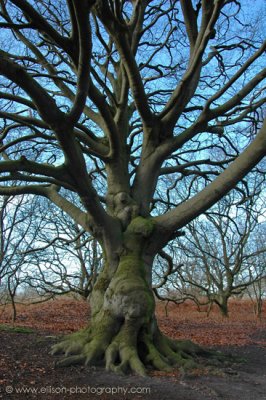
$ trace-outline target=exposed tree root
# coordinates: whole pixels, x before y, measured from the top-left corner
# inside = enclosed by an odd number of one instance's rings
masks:
[[[52,354],[65,354],[64,358],[56,363],[56,367],[65,367],[71,365],[81,364],[90,365],[105,365],[106,369],[112,371],[124,374],[132,372],[142,376],[147,375],[147,370],[152,369],[170,372],[173,368],[191,369],[199,366],[199,360],[203,358],[207,359],[207,364],[211,365],[219,363],[225,360],[225,356],[217,352],[206,350],[190,341],[175,341],[165,336],[156,328],[155,333],[147,332],[147,329],[140,328],[137,320],[130,319],[121,324],[119,329],[115,329],[109,324],[108,329],[97,329],[92,332],[89,328],[68,336],[61,342],[53,347]]]
[[[130,225],[125,235],[127,239],[127,252],[131,248],[136,250],[129,255],[125,254],[121,257],[118,267],[110,283],[106,284],[105,275],[99,279],[94,289],[92,301],[94,305],[90,327],[67,337],[60,343],[53,347],[53,354],[64,354],[65,358],[57,362],[57,366],[67,366],[73,364],[80,364],[91,365],[104,364],[107,370],[123,373],[133,372],[139,375],[145,375],[149,369],[154,369],[166,371],[179,367],[189,369],[196,367],[201,357],[218,359],[220,355],[205,350],[189,341],[175,341],[168,338],[161,333],[158,327],[154,313],[155,305],[153,293],[146,281],[146,275],[144,265],[138,254],[141,247],[141,241],[136,237],[140,235],[146,237],[146,233],[152,229],[149,222],[137,217]]]

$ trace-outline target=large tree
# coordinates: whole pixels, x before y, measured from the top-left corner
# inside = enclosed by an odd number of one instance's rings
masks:
[[[54,352],[67,354],[60,364],[105,362],[107,369],[119,371],[132,370],[144,375],[147,366],[163,369],[176,364],[190,364],[190,354],[198,349],[187,343],[177,343],[164,336],[158,328],[155,316],[155,303],[151,287],[151,273],[155,256],[184,226],[210,207],[242,180],[245,175],[257,165],[266,153],[266,131],[262,123],[263,89],[262,82],[266,75],[262,59],[264,52],[261,2],[255,2],[251,13],[247,1],[240,2],[232,0],[153,0],[79,0],[35,1],[17,0],[1,0],[1,36],[0,73],[3,77],[0,86],[2,159],[0,166],[2,180],[1,193],[5,195],[33,194],[46,197],[72,217],[75,222],[97,239],[102,248],[104,263],[91,297],[92,316],[88,328],[69,337],[54,348]],[[69,191],[76,194],[75,201],[70,201]]]

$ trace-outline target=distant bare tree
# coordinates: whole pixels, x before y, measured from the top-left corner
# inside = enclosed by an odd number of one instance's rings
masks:
[[[71,292],[76,293],[86,299],[91,292],[101,267],[101,255],[96,241],[80,228],[66,215],[54,207],[44,199],[40,202],[33,201],[32,197],[24,195],[18,198],[6,197],[1,197],[0,222],[1,248],[0,271],[2,302],[12,302],[14,319],[16,318],[17,290],[27,292],[27,287],[35,288],[34,294],[43,296],[43,301],[60,294],[65,294]],[[31,301],[41,301],[35,298]]]
[[[223,315],[228,317],[228,300],[234,295],[239,295],[251,285],[258,283],[265,274],[265,264],[263,270],[261,259],[266,257],[266,242],[256,240],[255,234],[263,234],[257,219],[265,212],[264,204],[259,206],[259,211],[252,208],[254,198],[243,204],[237,204],[233,194],[228,196],[207,213],[188,225],[186,237],[174,244],[175,251],[180,254],[183,266],[178,269],[178,276],[183,284],[188,289],[194,288],[199,291],[195,298],[199,303],[204,296],[211,307],[213,303],[217,304]]]
[[[38,204],[38,212],[35,208],[36,221],[41,218],[41,226],[36,227],[36,240],[31,246],[29,245],[25,253],[24,274],[26,283],[42,296],[48,298],[67,293],[76,293],[86,300],[91,293],[101,268],[102,262],[99,247],[95,239],[89,235],[60,210],[56,209],[53,205],[44,200]],[[35,229],[34,223],[32,229]]]
[[[251,259],[249,263],[248,271],[250,278],[253,276],[255,271],[259,276],[259,279],[255,280],[251,285],[247,286],[245,293],[246,294],[247,292],[254,305],[254,312],[260,320],[262,316],[262,312],[263,302],[266,297],[266,252],[259,251],[265,247],[266,239],[266,225],[263,220],[256,228],[253,234],[253,239],[250,245],[250,250],[254,255]],[[247,273],[245,271],[245,276]]]
[[[9,196],[0,197],[0,274],[1,304],[11,302],[13,310],[13,320],[16,320],[16,304],[15,299],[18,288],[23,284],[23,277],[22,270],[25,259],[25,255],[23,254],[29,244],[34,242],[35,238],[34,233],[32,236],[31,225],[34,218],[33,208],[28,206],[29,197],[24,195],[19,197]],[[25,239],[27,236],[27,242]]]

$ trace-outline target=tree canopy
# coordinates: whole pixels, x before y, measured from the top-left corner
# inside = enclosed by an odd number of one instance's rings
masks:
[[[142,215],[163,214],[158,221],[160,225],[175,230],[209,207],[238,182],[265,155],[265,134],[256,134],[263,116],[260,110],[264,103],[262,82],[265,77],[262,58],[264,54],[263,30],[254,31],[254,24],[260,24],[260,16],[252,16],[252,21],[248,22],[250,15],[242,16],[239,3],[235,1],[192,2],[188,1],[139,1],[135,2],[101,1],[80,1],[34,2],[20,1],[1,1],[1,17],[2,43],[0,71],[3,77],[1,88],[2,161],[0,167],[3,183],[2,193],[34,193],[46,196],[69,212],[80,223],[85,221],[80,210],[66,202],[62,188],[78,193],[85,211],[89,215],[93,225],[109,226],[104,204],[109,201],[109,214],[119,214],[113,195],[124,193],[124,198],[117,201],[125,205],[130,202],[125,195],[131,196]],[[171,195],[185,179],[187,190],[181,199]],[[182,203],[190,197],[189,205]],[[11,181],[12,187],[5,184]]]

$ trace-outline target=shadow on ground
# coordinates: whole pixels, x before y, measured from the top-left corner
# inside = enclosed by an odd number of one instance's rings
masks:
[[[43,400],[85,399],[114,400],[135,400],[139,399],[150,400],[214,400],[218,399],[229,400],[266,400],[266,348],[255,345],[236,347],[229,346],[218,349],[226,353],[231,353],[236,356],[247,360],[241,364],[233,363],[218,369],[214,368],[208,372],[195,370],[188,373],[176,372],[165,376],[157,374],[143,378],[136,376],[121,376],[106,372],[104,369],[78,366],[69,368],[54,369],[55,358],[49,354],[51,343],[58,339],[55,336],[33,332],[18,332],[4,330],[0,331],[0,399],[6,399],[21,400],[25,398]],[[266,339],[266,333],[258,330],[256,339]]]

